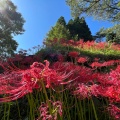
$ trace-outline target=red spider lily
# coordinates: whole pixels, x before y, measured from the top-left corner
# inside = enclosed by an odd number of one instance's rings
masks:
[[[109,85],[113,86],[111,85],[118,86],[120,85],[120,74],[119,76],[120,70],[120,66],[119,66],[114,70],[113,70],[108,74],[97,74],[97,81],[104,86],[108,86],[106,85],[111,86]]]
[[[77,89],[73,92],[73,94],[78,96],[78,98],[83,99],[88,98],[92,96],[98,97],[100,94],[100,90],[99,92],[98,85],[97,84],[93,84],[91,85],[82,83],[77,85],[79,86],[75,88]]]
[[[52,107],[52,111],[51,112],[53,113],[50,113],[50,109],[48,104],[46,103],[42,103],[42,104],[39,108],[40,113],[40,117],[36,120],[42,120],[40,119],[45,120],[57,120],[58,113],[61,117],[62,115],[62,103],[60,101],[52,102],[54,101],[49,101],[49,103],[50,103]]]
[[[77,76],[74,76],[75,71],[77,74],[77,69],[75,69],[75,65],[74,64],[69,62],[70,63],[66,62],[64,63],[62,62],[57,62],[52,65],[52,69],[55,69],[57,73],[59,73],[61,75],[67,75],[66,78],[68,79],[60,80],[60,84],[69,84],[74,81],[75,81],[75,79],[79,76],[75,75]]]
[[[81,66],[77,66],[75,65],[71,62],[61,63],[62,62],[58,62],[54,63],[52,67],[54,68],[52,69],[54,69],[58,72],[62,74],[66,73],[67,74],[72,72],[72,73],[68,78],[68,82],[72,81],[73,79],[74,83],[77,82],[76,84],[81,83],[85,83],[89,81],[91,81],[96,77],[92,75],[94,74],[93,73],[91,69]]]
[[[49,110],[49,106],[47,104],[43,103],[42,104],[39,108],[40,114],[40,116],[37,120],[43,119],[41,120],[52,120],[52,115],[50,115],[48,108]]]
[[[99,88],[98,90],[99,85],[95,84],[92,84],[94,85],[89,86],[89,94],[92,96],[98,97],[100,94]]]
[[[31,77],[29,73],[28,75],[28,71],[17,71],[19,72],[15,71],[17,72],[13,72],[9,74],[2,74],[0,77],[0,84],[1,88],[0,89],[0,93],[2,96],[5,95],[3,98],[0,98],[0,102],[6,102],[18,99],[18,98],[22,97],[27,94],[31,92],[33,92],[31,91],[35,88],[37,88],[37,83],[36,85],[34,81],[31,81]]]
[[[114,102],[120,102],[120,97],[119,99],[120,93],[120,89],[116,89],[116,87],[112,86],[105,86],[99,85],[97,86],[98,96],[102,96],[103,97],[108,98],[111,103]]]
[[[105,93],[105,96],[109,98],[110,100],[110,102],[115,102],[113,101],[117,102],[120,102],[120,96],[119,98],[120,94],[120,88],[115,86],[109,86],[111,87],[107,87],[107,89]]]
[[[88,87],[84,84],[79,84],[77,88],[73,93],[73,94],[78,96],[80,99],[84,99],[89,97],[88,93],[89,95]]]
[[[37,79],[37,82],[41,81],[42,78],[44,82],[45,83],[47,88],[52,87],[55,85],[55,86],[58,85],[63,84],[65,79],[69,77],[72,73],[73,72],[71,72],[64,74],[60,74],[62,73],[55,71],[57,70],[51,69],[49,67],[49,63],[50,62],[46,61],[45,60],[46,64],[45,66],[44,64],[35,62],[31,67],[32,69],[31,70],[31,74],[33,78]],[[41,68],[42,66],[42,70]]]
[[[78,57],[79,53],[75,51],[71,52],[69,52],[68,56],[69,54],[69,56],[74,58]]]
[[[91,85],[85,84],[81,83],[83,84],[79,84],[77,88],[76,86],[76,90],[72,93],[75,95],[79,98],[82,99],[89,98],[91,96],[99,97],[99,96],[103,97],[108,98],[111,103],[114,102],[120,102],[120,96],[119,98],[120,94],[120,89],[116,89],[118,88],[112,86],[108,87],[110,86],[103,87],[105,86],[95,84]]]
[[[79,63],[84,63],[88,61],[88,58],[86,57],[79,57],[77,61]]]
[[[120,118],[120,108],[119,108],[116,106],[112,104],[111,103],[107,109],[110,114],[115,120],[119,120]]]
[[[94,62],[90,65],[93,69],[94,68],[102,67],[102,64],[98,62]]]
[[[120,84],[120,66],[119,66],[114,70],[112,70],[109,74],[109,79],[111,80],[107,81],[109,85],[110,83],[112,85],[119,86]]]
[[[98,84],[97,89],[99,91],[99,95],[103,97],[107,97],[110,101],[111,102],[120,102],[120,96],[119,98],[120,94],[120,86],[119,88],[120,84],[120,79],[119,75],[120,77],[119,73],[120,69],[118,68],[120,68],[119,66],[116,70],[112,70],[109,74],[98,74],[97,80]]]
[[[86,41],[88,42],[84,42],[83,49],[89,49],[93,47],[94,45],[95,47],[95,42],[93,41]]]
[[[76,95],[81,98],[85,98],[90,96],[92,95],[97,97],[98,96],[104,97],[109,99],[110,102],[120,102],[120,86],[119,88],[120,84],[120,66],[118,66],[116,70],[112,70],[109,74],[96,74],[98,73],[94,74],[90,73],[90,75],[90,76],[89,76],[89,74],[87,79],[86,77],[87,73],[88,73],[90,72],[84,72],[88,70],[87,69],[85,70],[81,70],[79,78],[78,78],[77,83],[79,83],[79,84],[80,85],[76,86],[76,90],[74,91],[74,95]],[[85,82],[84,81],[85,79],[89,80]],[[93,84],[91,85],[90,86],[90,81]],[[81,81],[81,83],[78,82],[79,81]],[[90,78],[91,75],[92,77]],[[94,84],[95,83],[97,84]]]
[[[42,74],[43,78],[45,77],[45,79],[47,83],[46,87],[47,86],[48,87],[52,86],[49,84],[53,84],[52,83],[57,85],[58,83],[61,84],[66,84],[70,82],[64,82],[64,80],[69,79],[69,76],[73,74],[73,71],[72,70],[68,72],[65,71],[63,75],[63,71],[61,74],[61,72],[57,72],[57,70],[51,69],[47,67],[49,67],[49,63],[50,62],[46,61],[46,65]]]
[[[69,40],[68,43],[70,45],[74,45],[75,43],[75,41],[73,40]]]
[[[96,44],[96,48],[99,49],[103,50],[104,49],[109,45],[105,42],[100,42]]]
[[[65,46],[66,46],[70,45],[69,46],[82,48],[82,49],[86,50],[84,49],[88,49],[97,50],[95,49],[100,50],[102,50],[105,49],[103,50],[107,49],[111,49],[119,51],[120,49],[120,45],[114,45],[114,43],[110,45],[108,43],[104,42],[97,43],[94,41],[90,41],[84,42],[84,40],[75,41],[71,40],[67,41],[69,42],[64,41],[60,43]]]
[[[116,50],[120,50],[120,45],[118,44],[112,43],[111,48],[111,49]]]
[[[40,83],[43,82],[47,88],[53,88],[54,86],[56,87],[61,84],[68,84],[72,81],[74,81],[70,79],[70,81],[68,78],[73,74],[73,71],[64,72],[64,75],[63,72],[59,72],[53,69],[50,69],[49,67],[49,63],[48,61],[44,61],[47,63],[45,65],[41,63],[35,62],[30,66],[30,69],[24,70],[15,71],[11,73],[5,74],[5,73],[0,76],[0,83],[1,87],[0,90],[0,94],[6,94],[6,97],[2,98],[0,98],[0,102],[4,102],[8,101],[15,100],[33,91],[33,89],[37,88],[41,88],[41,87]],[[66,79],[67,79],[69,80],[67,82]]]
[[[102,63],[101,67],[102,66],[110,66],[114,65],[115,61],[113,60],[112,60]]]

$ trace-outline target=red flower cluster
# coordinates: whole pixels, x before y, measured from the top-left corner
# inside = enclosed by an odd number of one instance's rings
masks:
[[[118,64],[116,65],[120,64],[120,60],[108,60],[110,61],[102,62],[101,63],[96,61],[94,62],[90,65],[92,68],[97,68],[104,67],[107,66],[105,67],[109,66],[112,66],[116,64]]]
[[[71,52],[69,52],[68,56],[69,54],[69,56],[74,58],[78,57],[79,53],[75,51]]]
[[[88,58],[84,57],[79,57],[77,60],[78,63],[84,63],[88,61]]]
[[[112,104],[110,104],[108,108],[107,108],[110,114],[114,119],[115,117],[115,120],[119,120],[120,118],[120,108],[119,108],[116,106]]]
[[[79,74],[79,78],[77,79],[77,83],[76,85],[78,86],[74,87],[77,89],[74,91],[73,90],[73,94],[78,96],[78,97],[82,99],[87,98],[93,96],[98,97],[102,96],[100,97],[108,98],[110,103],[116,102],[120,102],[120,86],[119,88],[120,84],[120,66],[119,66],[114,70],[113,70],[108,74],[93,73],[91,72],[90,74],[90,70],[88,73],[88,68],[84,69],[84,73],[82,68],[80,72],[78,73],[81,73],[76,75],[78,76]],[[86,76],[87,74],[87,78]],[[84,82],[85,81],[87,82]]]
[[[10,73],[5,73],[0,75],[0,83],[1,87],[0,90],[0,94],[6,94],[6,97],[2,98],[0,98],[0,102],[3,102],[15,100],[27,94],[28,93],[32,92],[33,89],[37,88],[41,88],[41,82],[43,82],[45,84],[46,88],[53,88],[58,86],[59,85],[63,84],[67,84],[71,81],[70,77],[74,72],[76,70],[65,71],[66,69],[63,71],[59,71],[62,69],[60,68],[56,70],[51,68],[49,68],[49,63],[48,61],[44,61],[46,62],[46,65],[42,64],[43,63],[34,62],[30,67],[30,69],[24,70],[20,70],[14,71]],[[64,81],[68,78],[69,78],[68,81]],[[67,65],[66,67],[70,66],[71,65]]]
[[[90,69],[85,67],[79,66],[77,66],[72,63],[68,62],[64,63],[58,62],[54,63],[50,68],[48,60],[44,62],[46,62],[46,65],[45,65],[41,63],[35,62],[31,65],[30,69],[24,70],[19,70],[8,73],[1,74],[0,77],[0,83],[1,87],[0,90],[0,94],[8,94],[7,101],[13,100],[23,96],[24,95],[30,92],[35,88],[41,88],[40,83],[41,81],[44,82],[45,86],[48,88],[54,88],[62,84],[70,86],[70,85],[76,87],[74,86],[80,85],[76,88],[78,89],[82,89],[81,84],[83,84],[82,87],[85,83],[85,87],[90,93],[91,87],[93,91],[93,88],[94,82],[99,84],[94,86],[94,89],[97,89],[98,92],[97,93],[102,96],[107,97],[115,101],[120,101],[119,95],[119,91],[120,79],[119,81],[120,66],[118,66],[116,70],[112,70],[109,74],[104,74],[92,73],[94,72]],[[1,98],[0,100],[3,101],[6,99]],[[92,85],[88,84],[91,83],[92,83]],[[92,94],[94,93],[96,92],[92,92]],[[73,82],[72,83],[72,84],[69,83]]]
[[[65,85],[65,89],[67,89],[74,95],[81,99],[89,98],[90,96],[92,99],[92,96],[96,97],[100,97],[107,98],[111,104],[120,102],[120,64],[115,70],[111,70],[111,72],[106,74],[94,72],[93,71],[92,69],[86,67],[75,65],[74,63],[70,62],[61,62],[62,60],[61,58],[60,62],[56,62],[51,65],[50,64],[47,60],[45,60],[45,64],[37,62],[35,62],[31,65],[29,69],[23,70],[18,69],[14,67],[15,68],[10,71],[8,70],[2,74],[0,74],[0,93],[1,97],[0,98],[0,102],[6,102],[18,99],[29,93],[33,92],[33,89],[42,89],[41,81],[45,86],[48,90],[48,88],[53,88],[51,89],[55,90],[64,85]],[[61,104],[58,102],[52,102],[53,107],[54,105],[54,110],[56,110],[54,116],[53,116],[47,112],[49,108],[47,104],[42,104],[40,108],[40,110],[41,118],[37,118],[40,119],[54,119],[56,120],[56,113],[60,113],[58,114],[62,115],[62,111]],[[112,61],[113,60],[106,62],[103,63],[95,62],[91,64],[92,68],[96,67],[109,66],[114,65],[116,61],[118,65],[119,61],[120,60]],[[119,118],[119,109],[115,108],[118,107],[110,106],[109,109],[110,113],[113,113],[110,111],[114,110],[113,114],[110,114],[116,118]],[[77,61],[83,63],[87,61],[87,59],[85,58],[80,57]],[[72,57],[78,57],[78,53],[76,52],[73,52],[69,53]]]
[[[40,119],[45,120],[57,120],[58,114],[61,116],[62,116],[62,103],[60,101],[52,102],[54,101],[49,101],[49,105],[50,103],[52,107],[51,111],[52,110],[51,112],[53,113],[50,113],[50,109],[48,104],[46,103],[42,103],[42,104],[39,108],[40,113],[40,117],[36,120],[42,120]]]

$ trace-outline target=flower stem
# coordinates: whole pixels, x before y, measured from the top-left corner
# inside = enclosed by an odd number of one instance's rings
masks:
[[[91,98],[91,101],[94,113],[95,117],[96,120],[98,120],[98,119],[95,107],[93,100]]]
[[[50,114],[52,114],[52,110],[51,105],[48,98],[47,92],[45,86],[43,82],[43,80],[41,80],[41,84],[43,89],[43,93],[45,94],[45,98],[48,105],[49,106]]]

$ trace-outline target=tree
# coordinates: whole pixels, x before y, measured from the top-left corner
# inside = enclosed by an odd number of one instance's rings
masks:
[[[64,26],[65,28],[66,26],[66,22],[63,16],[62,16],[57,20],[57,24],[60,24]]]
[[[82,18],[76,17],[73,21],[72,19],[68,22],[67,27],[68,28],[70,32],[71,38],[76,39],[74,40],[84,39],[84,41],[93,40],[90,29],[89,29],[88,25],[87,25],[85,20],[83,16]]]
[[[2,57],[11,56],[14,52],[16,49],[18,45],[16,41],[13,39],[13,35],[15,35],[22,34],[24,31],[23,26],[25,21],[22,16],[18,11],[17,13],[17,7],[13,4],[11,0],[0,0],[0,46],[1,44],[0,49],[0,56]]]
[[[62,39],[66,39],[66,40],[70,39],[70,33],[68,29],[66,27],[66,23],[64,19],[64,17],[60,17],[57,22],[55,26],[51,28],[51,30],[47,33],[46,38],[46,42],[49,42],[49,40],[54,40],[56,37],[58,40]]]
[[[120,21],[120,1],[118,0],[66,0],[66,3],[70,6],[71,10],[71,13],[73,17],[85,15],[92,16],[96,19],[101,20],[107,20],[111,22],[114,22],[115,25],[112,27],[108,29],[104,29],[105,34],[106,33],[111,33],[109,34],[113,33],[117,35],[116,36],[118,39],[120,36],[120,23],[119,25]]]
[[[10,38],[10,39],[5,40],[7,39],[5,39],[1,41],[0,42],[0,59],[2,59],[2,60],[6,58],[7,57],[9,57],[13,55],[15,50],[16,50],[18,45],[16,41]]]
[[[97,41],[95,42],[102,42],[106,35],[104,32],[101,31],[105,28],[101,28],[96,34],[96,35],[93,36],[93,39]]]
[[[103,35],[103,33],[105,38],[106,36],[106,41],[114,42],[119,43],[120,43],[120,24],[118,24],[114,25],[114,26],[107,29],[103,28],[102,28],[98,31],[99,35]]]
[[[71,39],[75,40],[84,39],[84,41],[91,40],[93,40],[90,29],[89,28],[87,24],[86,23],[85,19],[82,17],[83,18],[76,17],[73,21],[71,18],[68,23],[68,25],[66,22],[63,16],[61,16],[57,21],[56,25],[53,27],[52,28],[48,33],[46,38],[46,42],[50,40],[54,40],[55,38],[59,39],[63,38],[67,40]]]
[[[71,8],[72,16],[76,17],[77,15],[77,17],[83,14],[86,14],[90,16],[94,16],[96,19],[109,20],[114,22],[118,22],[119,21],[120,23],[120,1],[118,0],[66,0],[66,2]]]

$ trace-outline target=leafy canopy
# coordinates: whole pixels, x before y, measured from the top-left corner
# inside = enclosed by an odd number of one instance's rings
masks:
[[[120,22],[120,1],[118,0],[66,0],[66,3],[70,6],[73,18],[74,17],[79,16],[85,14],[89,16],[94,16],[96,19],[109,20],[113,22]]]
[[[110,38],[110,41],[117,42],[117,44],[120,40],[119,37],[120,39],[120,33],[119,35],[120,31],[120,0],[66,0],[66,3],[70,6],[71,9],[71,13],[73,17],[79,16],[83,15],[92,16],[96,19],[101,20],[106,20],[114,23],[114,26],[107,29],[103,28],[96,34],[100,33],[99,34],[100,39],[101,37],[102,36],[106,36],[108,42]]]
[[[17,48],[18,44],[17,43],[13,38],[13,34],[14,35],[22,34],[24,31],[23,26],[25,21],[22,16],[18,11],[17,13],[17,8],[13,3],[11,0],[0,0],[0,57],[2,57],[11,56]]]

